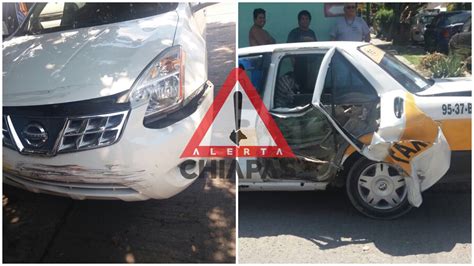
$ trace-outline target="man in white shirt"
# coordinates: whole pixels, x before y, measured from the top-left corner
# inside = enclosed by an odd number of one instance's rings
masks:
[[[330,36],[332,41],[361,41],[370,42],[370,35],[369,28],[366,22],[361,18],[356,16],[356,7],[355,3],[348,3],[344,5],[344,17],[338,19],[334,27],[330,32]]]

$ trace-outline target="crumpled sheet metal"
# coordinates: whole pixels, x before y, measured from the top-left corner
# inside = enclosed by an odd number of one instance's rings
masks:
[[[449,169],[451,152],[449,145],[439,125],[419,109],[416,105],[415,100],[413,95],[407,93],[405,97],[404,110],[404,116],[405,124],[402,133],[398,139],[384,139],[384,132],[388,132],[386,128],[381,127],[374,134],[371,143],[365,147],[361,152],[368,158],[375,161],[382,161],[397,165],[409,175],[405,177],[408,190],[408,199],[411,205],[418,207],[422,204],[421,192],[436,183]]]
[[[112,183],[126,185],[134,184],[143,181],[143,176],[146,170],[138,170],[125,168],[119,165],[108,165],[102,169],[92,169],[77,165],[57,165],[35,164],[19,162],[14,168],[8,165],[4,165],[4,171],[15,175],[28,177],[29,178],[49,181],[87,183],[96,184]]]

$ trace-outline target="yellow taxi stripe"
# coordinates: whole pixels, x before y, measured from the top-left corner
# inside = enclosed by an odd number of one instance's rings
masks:
[[[390,149],[389,154],[386,159],[387,162],[398,165],[408,173],[411,173],[411,167],[410,163],[413,158],[427,149],[430,148],[435,141],[438,133],[439,125],[418,108],[413,95],[407,92],[404,105],[405,115],[405,127],[400,138],[399,142],[393,144]]]
[[[471,119],[456,119],[454,120],[443,120],[439,121],[442,131],[446,138],[450,147],[454,151],[471,151],[471,141],[472,136],[471,132],[471,126],[472,122]]]

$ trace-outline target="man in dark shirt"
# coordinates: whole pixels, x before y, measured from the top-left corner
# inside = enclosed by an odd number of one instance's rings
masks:
[[[300,42],[306,42],[317,41],[316,35],[315,35],[314,31],[309,28],[309,27],[311,20],[311,15],[308,10],[303,10],[299,12],[298,17],[298,21],[299,27],[294,29],[290,32],[288,36],[287,43]]]

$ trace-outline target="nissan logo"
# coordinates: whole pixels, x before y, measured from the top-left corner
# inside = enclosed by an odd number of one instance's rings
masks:
[[[46,142],[48,139],[48,134],[43,127],[43,126],[37,123],[30,123],[23,129],[22,134],[23,137],[27,144],[32,147],[39,148],[43,146]]]

